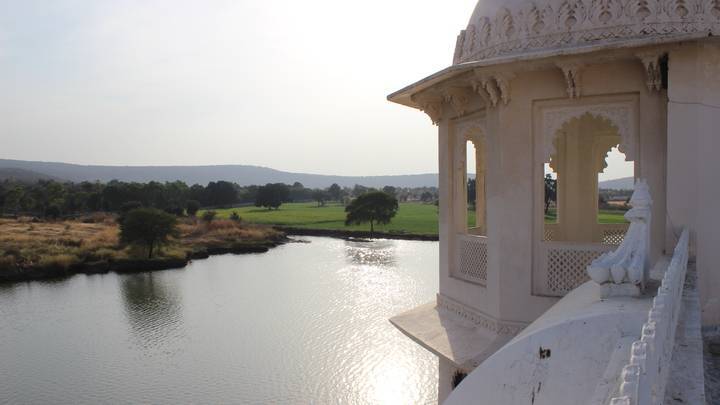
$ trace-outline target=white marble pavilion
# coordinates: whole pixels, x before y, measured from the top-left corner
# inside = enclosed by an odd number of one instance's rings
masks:
[[[404,333],[440,357],[439,400],[452,404],[653,404],[680,397],[687,403],[702,403],[702,351],[696,353],[700,326],[720,325],[720,117],[720,15],[720,0],[480,0],[466,29],[458,35],[453,65],[390,95],[388,100],[424,111],[438,128],[440,187],[440,288],[436,300],[390,320]],[[616,146],[633,163],[637,183],[627,224],[598,224],[598,174],[605,169],[607,153]],[[544,178],[549,167],[557,174],[557,222],[545,223]],[[468,226],[467,172],[477,173],[475,223]],[[467,168],[468,143],[476,148],[476,168]]]

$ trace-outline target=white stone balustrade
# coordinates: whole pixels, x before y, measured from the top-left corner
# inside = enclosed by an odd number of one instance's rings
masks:
[[[487,282],[488,252],[487,245],[487,237],[467,234],[460,234],[457,236],[458,246],[457,265],[455,273],[455,277],[467,281],[485,286]]]
[[[593,261],[587,268],[587,272],[592,280],[603,286],[602,294],[604,297],[616,295],[640,295],[646,284],[649,272],[648,256],[649,246],[652,201],[647,183],[643,180],[637,180],[635,190],[630,201],[632,208],[624,216],[630,223],[627,233],[619,247],[614,251],[605,253]]]
[[[685,229],[675,249],[672,260],[663,278],[662,283],[655,298],[646,323],[642,327],[641,339],[633,343],[630,361],[623,369],[620,381],[619,395],[611,400],[610,405],[647,405],[662,404],[665,396],[665,388],[667,383],[675,340],[675,335],[682,302],[682,297],[688,261],[689,241],[689,233]]]

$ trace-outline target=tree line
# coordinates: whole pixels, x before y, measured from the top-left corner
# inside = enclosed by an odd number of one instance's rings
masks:
[[[106,183],[95,182],[65,183],[44,180],[31,184],[5,180],[0,183],[0,215],[31,215],[55,218],[101,211],[122,213],[138,207],[149,207],[180,215],[184,213],[193,214],[201,208],[219,208],[253,204],[268,209],[276,209],[286,202],[316,202],[320,207],[330,201],[343,202],[346,206],[355,198],[374,189],[360,185],[350,188],[336,184],[324,189],[308,188],[297,182],[291,185],[279,183],[262,185],[242,186],[235,183],[224,181],[211,182],[204,186],[197,184],[190,186],[181,181],[144,183],[113,181]],[[380,190],[402,201],[414,200],[432,202],[437,201],[437,189],[433,187],[423,188],[397,188],[388,186]]]

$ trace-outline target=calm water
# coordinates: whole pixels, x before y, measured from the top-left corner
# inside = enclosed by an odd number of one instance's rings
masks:
[[[167,403],[422,404],[436,400],[437,359],[393,328],[386,319],[397,313],[433,299],[437,286],[438,245],[432,242],[386,241],[359,243],[323,238],[308,238],[310,244],[288,244],[263,255],[221,256],[199,261],[182,270],[126,275],[76,276],[59,282],[36,282],[0,286],[0,403]]]

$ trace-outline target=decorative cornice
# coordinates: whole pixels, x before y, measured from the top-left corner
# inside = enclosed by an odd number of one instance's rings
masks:
[[[482,314],[477,311],[470,308],[459,302],[441,294],[437,294],[437,307],[445,310],[451,312],[458,317],[468,321],[479,327],[498,335],[515,336],[525,328],[528,324],[517,322],[505,322],[497,320],[489,316]]]
[[[686,35],[720,35],[720,3],[716,0],[526,0],[523,5],[510,9],[502,6],[494,16],[481,16],[472,20],[466,30],[462,31],[457,39],[454,64],[488,59],[501,56],[515,55],[546,50],[565,49],[605,43],[632,42],[642,45],[656,42],[658,38]]]

